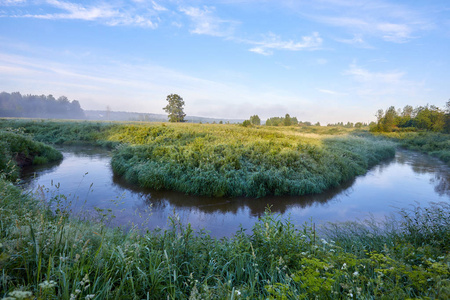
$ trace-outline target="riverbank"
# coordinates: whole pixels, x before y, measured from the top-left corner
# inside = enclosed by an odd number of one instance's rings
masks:
[[[0,237],[0,265],[2,269],[0,297],[26,295],[25,299],[167,299],[251,299],[318,298],[325,299],[358,298],[362,299],[377,298],[383,299],[422,298],[447,299],[450,295],[450,260],[448,240],[450,236],[450,206],[443,203],[399,213],[400,218],[379,225],[372,222],[338,224],[331,226],[320,237],[308,223],[298,231],[288,219],[282,219],[268,211],[254,227],[252,235],[240,230],[230,238],[214,239],[204,232],[194,232],[189,225],[183,225],[175,214],[169,221],[171,225],[168,230],[141,234],[135,230],[124,232],[120,229],[110,229],[102,222],[71,219],[67,210],[51,211],[48,203],[25,194],[18,188],[1,178],[0,183],[0,218],[3,222]],[[99,211],[99,219],[107,220],[107,212]]]
[[[409,150],[418,151],[436,157],[442,161],[450,165],[450,134],[439,133],[431,132],[392,132],[390,133],[376,133],[377,136],[382,136],[394,141],[398,143],[402,147]]]
[[[139,186],[156,190],[173,190],[187,194],[220,197],[236,197],[241,196],[255,198],[271,195],[302,195],[319,193],[348,181],[366,172],[371,167],[382,161],[395,155],[395,147],[393,143],[371,137],[369,134],[358,134],[342,128],[314,127],[270,127],[264,126],[244,127],[237,125],[209,124],[123,123],[70,122],[28,120],[1,120],[0,127],[23,128],[24,132],[31,135],[37,140],[49,143],[64,144],[90,143],[115,148],[111,162],[114,173]]]

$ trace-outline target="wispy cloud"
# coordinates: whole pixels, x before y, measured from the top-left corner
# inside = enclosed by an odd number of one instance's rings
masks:
[[[372,102],[376,102],[378,106],[387,106],[391,103],[404,103],[403,105],[407,104],[412,98],[416,100],[425,97],[426,93],[424,87],[425,85],[423,81],[415,81],[407,77],[407,73],[399,70],[379,71],[372,71],[352,63],[348,69],[343,72],[343,76],[348,76],[354,81],[347,90],[349,94],[359,98],[364,101]]]
[[[377,37],[385,41],[399,43],[404,43],[416,38],[420,31],[427,30],[433,26],[433,21],[426,18],[421,12],[413,10],[409,7],[405,5],[400,5],[381,0],[376,0],[368,2],[359,2],[343,0],[322,0],[310,5],[310,8],[314,8],[319,11],[305,16],[318,22],[336,27],[341,27],[346,29],[359,38],[352,40],[339,40],[343,42],[351,42],[355,44],[360,44],[364,36],[368,36]]]
[[[325,89],[317,89],[319,92],[331,95],[338,96],[349,95],[346,93],[344,93],[331,90]]]
[[[392,84],[399,83],[402,79],[406,72],[397,71],[381,72],[371,72],[363,68],[356,65],[357,64],[352,64],[349,69],[344,72],[344,75],[349,75],[354,79],[359,82],[370,82],[377,83]]]
[[[59,12],[50,13],[26,14],[16,14],[12,17],[32,18],[53,20],[64,19],[91,21],[97,21],[110,26],[124,25],[154,28],[158,27],[156,13],[159,11],[164,11],[164,8],[155,2],[152,2],[152,6],[153,10],[147,8],[144,12],[135,7],[115,5],[115,3],[107,3],[103,2],[99,3],[94,3],[89,5],[80,3],[74,3],[57,0],[47,0],[46,4],[55,9],[59,10]]]
[[[219,17],[215,14],[215,7],[206,7],[206,6],[202,8],[196,7],[184,7],[180,8],[180,11],[189,17],[193,25],[193,29],[191,29],[191,33],[214,36],[221,37],[228,37],[233,35],[235,28],[239,23],[239,22],[231,20],[224,20]]]
[[[322,39],[316,31],[312,35],[308,36],[303,36],[300,41],[296,42],[292,40],[287,41],[283,41],[279,36],[272,33],[267,36],[263,41],[257,42],[248,42],[257,46],[249,49],[249,51],[263,55],[272,55],[274,50],[286,50],[290,51],[311,50],[318,49],[322,44]]]

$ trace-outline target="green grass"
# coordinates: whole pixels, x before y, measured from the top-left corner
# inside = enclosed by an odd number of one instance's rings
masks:
[[[114,173],[137,185],[158,190],[175,190],[190,194],[220,197],[260,197],[268,195],[300,195],[318,193],[365,173],[367,169],[384,159],[395,156],[395,149],[392,143],[372,138],[368,135],[352,129],[314,126],[270,127],[265,126],[243,127],[238,125],[212,124],[114,123],[2,119],[0,123],[0,128],[13,128],[22,130],[38,141],[55,144],[94,144],[115,148],[111,163]]]
[[[365,173],[367,169],[384,159],[395,156],[394,144],[364,136],[346,134],[338,136],[325,134],[326,129],[319,128],[318,133],[306,133],[300,127],[276,128],[257,127],[247,128],[238,126],[220,125],[212,126],[184,124],[160,125],[147,126],[141,125],[120,127],[110,139],[126,143],[117,149],[112,158],[111,164],[114,172],[127,180],[140,186],[155,189],[176,190],[189,194],[234,197],[238,196],[259,197],[270,195],[300,195],[318,193]]]
[[[176,215],[170,218],[170,229],[142,234],[136,230],[124,232],[119,229],[110,229],[102,223],[86,220],[82,221],[69,218],[69,210],[50,211],[50,205],[24,193],[1,178],[0,183],[0,268],[0,297],[12,296],[20,291],[32,294],[27,299],[164,299],[312,299],[346,299],[350,298],[365,299],[447,299],[450,295],[450,256],[448,250],[450,208],[448,204],[436,204],[426,209],[420,208],[410,212],[400,212],[398,220],[392,219],[381,229],[372,223],[335,224],[320,236],[308,223],[297,229],[289,220],[267,212],[255,225],[252,232],[240,231],[230,238],[214,239],[204,232],[195,232],[188,226],[182,225]],[[56,197],[53,201],[59,201],[64,197]]]
[[[397,132],[395,133],[384,133],[376,134],[386,137],[399,143],[400,146],[407,149],[422,152],[438,158],[439,159],[448,164],[450,164],[450,134],[439,133],[431,132]]]
[[[0,180],[0,296],[9,299],[313,299],[448,299],[450,295],[450,258],[448,241],[450,237],[450,206],[446,203],[399,211],[397,218],[392,218],[381,224],[374,222],[332,224],[318,233],[310,223],[296,228],[290,221],[267,211],[251,231],[239,230],[230,238],[215,239],[204,231],[194,232],[189,225],[183,225],[175,214],[169,219],[170,229],[143,233],[136,228],[125,232],[121,228],[112,229],[107,226],[110,213],[98,209],[96,219],[75,219],[70,217],[70,205],[61,194],[49,199],[41,199],[11,184],[6,175],[8,168],[3,166]],[[76,142],[75,136],[83,143],[114,145],[121,144],[115,155],[135,162],[129,166],[145,168],[148,161],[163,161],[161,175],[177,158],[189,176],[191,164],[201,170],[216,170],[216,164],[227,170],[251,173],[253,168],[272,170],[301,167],[299,173],[308,175],[309,185],[317,185],[321,182],[333,184],[366,170],[381,159],[393,155],[393,146],[389,143],[373,140],[361,134],[331,136],[321,127],[315,132],[306,132],[300,127],[270,129],[215,125],[207,126],[183,124],[166,126],[162,124],[125,124],[49,122],[32,121],[25,129],[26,133],[42,140],[65,143]],[[35,143],[21,134],[2,131],[2,142],[10,147],[29,151]],[[0,127],[18,128],[30,121],[9,121]],[[65,141],[50,133],[59,128]],[[275,187],[283,192],[283,183],[277,179]],[[270,187],[268,178],[262,176],[263,187]],[[70,129],[86,127],[83,133]],[[285,176],[268,172],[263,176]],[[284,181],[291,176],[288,169]]]
[[[42,143],[34,141],[29,137],[22,134],[16,131],[4,131],[0,130],[0,168],[7,178],[13,180],[18,178],[19,174],[19,167],[27,165],[38,165],[60,160],[62,159],[62,154],[58,151],[51,147]]]

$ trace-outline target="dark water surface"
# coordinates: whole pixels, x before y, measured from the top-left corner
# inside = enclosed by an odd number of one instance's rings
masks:
[[[131,186],[113,175],[110,165],[111,152],[101,149],[100,148],[61,148],[64,158],[59,164],[37,168],[35,167],[24,170],[22,179],[26,188],[36,192],[43,198],[47,200],[59,194],[65,194],[64,204],[75,214],[95,216],[99,213],[93,208],[111,209],[115,217],[110,223],[114,226],[123,226],[128,227],[133,224],[147,229],[167,228],[169,216],[177,215],[184,224],[190,223],[194,229],[204,228],[216,237],[231,236],[242,226],[250,232],[253,225],[264,212],[269,204],[273,212],[289,217],[294,224],[299,227],[312,219],[317,224],[332,221],[350,221],[367,218],[371,215],[376,219],[381,219],[401,208],[407,208],[418,203],[425,207],[429,202],[450,201],[450,168],[438,160],[422,154],[400,150],[393,159],[376,166],[367,173],[340,187],[318,195],[295,197],[268,197],[257,199],[235,198],[214,198],[190,196],[175,192],[146,190]]]

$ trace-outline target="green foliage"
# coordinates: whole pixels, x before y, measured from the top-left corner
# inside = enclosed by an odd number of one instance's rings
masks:
[[[60,152],[49,146],[42,143],[33,141],[31,138],[23,135],[18,132],[0,130],[0,170],[9,179],[17,179],[19,174],[19,167],[32,164],[37,165],[49,162],[61,160],[62,156]]]
[[[383,159],[394,156],[394,144],[365,137],[350,136],[340,137],[319,136],[309,137],[292,128],[282,130],[232,126],[222,126],[218,127],[182,124],[178,126],[146,126],[134,127],[126,126],[109,138],[132,144],[119,147],[114,153],[111,163],[114,172],[131,182],[146,188],[176,190],[191,194],[214,196],[236,196],[259,197],[267,195],[300,195],[320,192],[366,172],[369,167]]]
[[[261,123],[261,121],[258,115],[254,115],[252,116],[251,116],[249,120],[251,124],[256,125],[260,125]]]
[[[410,105],[406,105],[401,112],[401,110],[397,111],[394,106],[389,107],[384,113],[381,109],[377,111],[377,124],[372,125],[370,131],[375,132],[410,131],[415,131],[420,130],[438,132],[444,132],[449,133],[447,125],[450,121],[449,120],[450,115],[437,107],[432,105],[430,106],[420,106],[414,109]]]
[[[184,119],[186,115],[183,110],[183,107],[185,104],[184,100],[179,95],[175,94],[169,94],[166,99],[168,103],[163,109],[168,113],[168,117],[170,122],[184,122]]]
[[[395,133],[383,133],[382,135],[398,142],[400,146],[410,150],[419,151],[433,156],[438,158],[444,162],[450,165],[450,135],[441,133],[427,132],[399,132]]]
[[[288,115],[287,113],[284,118],[282,117],[273,117],[268,119],[265,124],[267,126],[285,126],[298,125],[299,123],[296,117],[290,117],[289,113]],[[308,121],[309,125],[312,125],[309,123]]]
[[[37,200],[6,181],[0,178],[0,266],[2,273],[0,280],[0,297],[28,294],[28,298],[47,299],[290,299],[394,299],[420,298],[447,299],[450,295],[450,260],[448,246],[450,206],[437,203],[428,208],[400,214],[400,220],[392,219],[382,228],[369,223],[334,224],[320,236],[308,223],[301,227],[294,226],[289,219],[283,219],[267,210],[255,225],[251,234],[240,230],[230,238],[214,239],[203,231],[194,232],[190,226],[181,224],[177,215],[171,216],[168,230],[142,233],[136,227],[127,232],[106,227],[103,223],[69,218],[70,207],[54,211],[49,203]],[[62,201],[64,197],[57,195],[52,201]],[[447,226],[430,226],[430,224],[447,224]]]
[[[108,137],[111,133],[111,131],[119,125],[114,123],[91,122],[85,121],[64,121],[13,119],[0,119],[0,130],[11,128],[15,130],[19,130],[25,134],[33,138],[34,140],[50,144],[64,145],[79,144],[89,144],[105,146],[111,148],[118,144],[117,142],[109,141]]]

